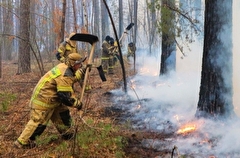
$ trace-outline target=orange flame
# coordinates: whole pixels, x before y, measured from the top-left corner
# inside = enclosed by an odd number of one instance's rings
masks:
[[[193,125],[189,124],[186,124],[188,125],[185,125],[178,130],[177,133],[178,134],[185,134],[196,131],[196,125],[192,124]]]

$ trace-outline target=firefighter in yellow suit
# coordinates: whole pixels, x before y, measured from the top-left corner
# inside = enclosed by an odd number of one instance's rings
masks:
[[[128,45],[128,51],[127,56],[128,60],[130,57],[134,57],[136,51],[136,47],[134,43],[132,42],[131,41]]]
[[[76,71],[83,78],[85,74],[86,68],[82,67],[82,58],[80,54],[76,53],[71,53],[65,63],[61,63],[56,66],[49,71],[40,79],[38,83],[34,89],[29,105],[31,109],[30,112],[30,119],[21,134],[18,138],[14,143],[15,147],[20,148],[32,148],[36,146],[34,140],[43,133],[50,119],[60,134],[63,140],[71,139],[73,137],[73,133],[69,132],[71,125],[71,118],[70,113],[68,107],[73,107],[81,110],[82,104],[74,95],[73,88],[74,83],[81,79],[75,76]]]
[[[70,33],[68,37],[61,43],[60,44],[57,50],[56,57],[59,61],[64,63],[67,58],[69,54],[74,53],[78,53],[76,41],[74,40],[70,40],[70,38],[74,36],[77,33],[71,32],[73,33]],[[92,90],[91,85],[87,84],[85,87],[85,91]],[[79,73],[74,74],[80,78]],[[80,84],[82,84],[81,82],[84,82],[80,80]]]
[[[103,69],[104,73],[107,74],[108,74],[109,60],[109,55],[110,49],[109,51],[110,46],[111,46],[109,42],[110,42],[111,37],[107,35],[104,40],[102,44],[102,51],[101,58],[101,62]]]
[[[77,53],[77,50],[76,41],[72,40],[69,39],[77,33],[70,33],[69,37],[65,39],[66,40],[61,43],[60,44],[57,50],[56,56],[59,61],[64,62],[65,62],[65,60],[68,56],[69,54],[73,53]]]
[[[109,41],[110,47],[108,48],[109,50],[108,54],[109,58],[108,63],[108,74],[114,74],[113,70],[114,68],[114,51],[115,45],[114,47],[115,42],[114,44],[114,39],[111,37]]]

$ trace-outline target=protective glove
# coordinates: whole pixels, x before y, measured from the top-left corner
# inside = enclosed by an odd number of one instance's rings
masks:
[[[73,107],[79,110],[81,110],[83,105],[82,102],[81,103],[79,99],[75,99],[75,101],[73,105]]]
[[[91,71],[92,65],[93,64],[88,64],[87,63],[86,68],[89,68],[89,73]]]
[[[86,85],[84,91],[86,93],[90,93],[92,88],[91,87],[90,83],[89,85]]]
[[[114,54],[113,51],[108,51],[110,52],[107,54],[112,55]]]
[[[83,79],[86,71],[86,68],[82,68],[78,69],[75,73],[75,77],[77,81],[79,81]]]
[[[61,57],[60,60],[63,64],[65,61],[65,57]]]
[[[116,48],[118,48],[116,46],[112,46],[108,48],[109,50],[109,54],[111,52]]]

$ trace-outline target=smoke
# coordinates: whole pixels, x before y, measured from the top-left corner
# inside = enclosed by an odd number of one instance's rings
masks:
[[[194,116],[196,112],[200,86],[203,42],[195,40],[198,42],[193,43],[187,56],[183,58],[181,53],[177,51],[177,69],[175,73],[172,73],[170,77],[166,78],[159,77],[160,56],[150,57],[146,55],[146,51],[137,51],[137,64],[138,74],[128,81],[128,97],[123,99],[137,100],[128,104],[122,104],[120,105],[127,108],[133,117],[131,118],[135,123],[132,127],[139,129],[143,128],[167,133],[176,132],[182,125],[192,122],[196,124],[196,132],[189,137],[179,136],[171,140],[171,143],[161,147],[168,149],[176,145],[181,155],[186,153],[194,155],[193,157],[207,157],[211,156],[222,157],[240,157],[240,151],[239,153],[240,145],[239,137],[240,129],[240,122],[238,118],[234,120],[223,121],[202,119],[196,119]],[[239,15],[240,1],[234,0],[233,3],[233,85],[234,91],[233,100],[235,112],[240,116],[240,109],[239,105],[240,101],[240,74],[239,68],[240,54],[239,56],[240,45],[238,44],[240,32],[240,22],[237,15]],[[122,90],[113,90],[116,95],[120,94]],[[163,140],[159,140],[161,145]],[[118,101],[122,99],[120,98],[115,100]]]

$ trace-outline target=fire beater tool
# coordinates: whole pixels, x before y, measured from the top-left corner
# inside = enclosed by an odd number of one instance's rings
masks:
[[[91,44],[92,46],[90,54],[91,57],[91,51],[93,55],[93,53],[95,49],[95,43],[98,42],[98,37],[94,35],[89,34],[85,34],[77,33],[71,37],[70,40],[80,41],[83,42],[87,42]],[[100,77],[103,82],[107,80],[106,79],[102,66],[103,65],[101,65],[97,67],[97,69],[99,73],[99,75]],[[91,60],[89,56],[88,63],[89,64],[90,64],[89,62],[93,63],[92,62],[92,58]]]

